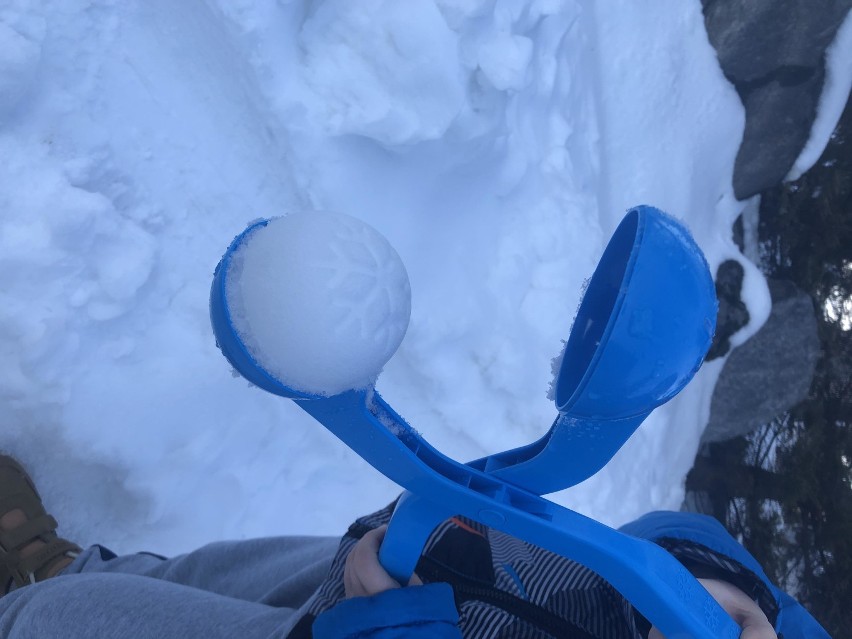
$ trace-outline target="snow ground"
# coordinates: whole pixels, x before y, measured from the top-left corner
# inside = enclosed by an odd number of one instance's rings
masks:
[[[731,172],[743,125],[742,106],[721,73],[705,33],[699,0],[659,0],[639,6],[631,0],[509,2],[501,0],[326,0],[205,0],[126,2],[103,0],[7,0],[0,13],[0,287],[0,445],[27,463],[65,534],[83,543],[102,542],[119,552],[145,548],[172,554],[214,539],[293,533],[340,534],[354,517],[386,504],[398,490],[291,403],[234,380],[212,337],[206,304],[213,268],[232,237],[252,219],[312,208],[348,213],[370,223],[389,239],[409,270],[413,318],[406,338],[377,383],[381,394],[440,450],[461,461],[529,442],[544,432],[556,414],[547,397],[551,360],[567,336],[583,285],[625,209],[638,203],[651,203],[687,221],[712,266],[737,254],[729,228],[743,205],[732,197]],[[601,474],[553,499],[609,523],[619,524],[653,508],[678,508],[721,362],[713,362],[680,397],[656,412]],[[763,278],[752,268],[746,280],[754,331],[769,307]]]

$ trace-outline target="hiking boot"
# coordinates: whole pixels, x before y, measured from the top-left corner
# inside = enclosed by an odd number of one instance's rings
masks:
[[[6,455],[0,455],[0,597],[14,589],[52,577],[68,566],[81,551],[79,546],[57,536],[56,529],[58,525],[55,519],[46,513],[39,495],[30,477],[16,460]]]

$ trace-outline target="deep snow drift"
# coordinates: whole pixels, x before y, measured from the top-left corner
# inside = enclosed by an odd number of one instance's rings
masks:
[[[722,75],[706,36],[699,1],[663,0],[640,6],[630,0],[508,2],[481,0],[364,1],[208,0],[121,2],[9,0],[0,11],[0,245],[4,279],[0,293],[0,405],[4,419],[0,445],[30,466],[65,534],[84,544],[99,541],[120,552],[145,547],[169,554],[217,538],[286,533],[340,534],[355,516],[380,507],[398,490],[288,401],[268,395],[235,378],[214,345],[206,301],[214,267],[232,238],[251,220],[309,208],[352,214],[379,230],[399,253],[410,275],[412,303],[409,333],[379,379],[378,389],[432,444],[456,459],[466,460],[532,441],[546,431],[556,412],[546,397],[552,360],[567,335],[583,284],[626,208],[651,203],[686,221],[714,267],[737,253],[728,229],[742,206],[732,198],[731,173],[743,123],[742,106]],[[554,499],[609,523],[621,523],[651,508],[678,507],[720,363],[713,363],[677,400],[656,412],[601,474]],[[745,282],[755,329],[766,315],[768,299],[762,277],[751,268]]]

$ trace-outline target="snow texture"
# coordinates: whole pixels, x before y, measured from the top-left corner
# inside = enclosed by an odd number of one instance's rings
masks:
[[[457,0],[380,1],[208,0],[125,2],[5,0],[0,11],[0,256],[4,275],[0,293],[0,447],[18,456],[31,470],[63,533],[83,544],[102,542],[120,553],[144,548],[172,554],[215,539],[291,533],[341,534],[353,518],[389,502],[399,490],[290,402],[236,380],[215,345],[207,312],[212,271],[230,241],[252,219],[302,210],[332,210],[356,217],[385,235],[408,269],[412,294],[411,323],[405,339],[378,379],[378,390],[433,446],[462,461],[532,442],[545,432],[556,413],[547,397],[551,361],[566,339],[583,285],[625,210],[639,202],[659,206],[688,224],[713,268],[737,253],[729,231],[742,206],[731,193],[732,166],[743,128],[743,110],[706,37],[699,1]],[[601,473],[553,499],[613,525],[652,509],[678,507],[721,362],[713,362],[676,400],[658,410]],[[769,302],[754,284],[750,312]]]
[[[293,389],[315,395],[334,395],[349,389],[370,387],[401,342],[409,324],[411,296],[407,273],[398,255],[380,233],[351,216],[322,212],[301,212],[274,219],[251,232],[234,251],[226,279],[227,304],[235,330],[255,361],[278,381]]]

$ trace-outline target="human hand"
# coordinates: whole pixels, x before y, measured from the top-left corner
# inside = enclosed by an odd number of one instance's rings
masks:
[[[765,614],[756,603],[749,598],[743,591],[729,583],[721,580],[699,578],[698,580],[711,595],[740,626],[742,630],[739,639],[777,639],[777,635]],[[653,626],[647,639],[663,639],[663,635]]]
[[[387,525],[383,525],[365,534],[356,544],[347,557],[344,569],[344,583],[346,598],[371,596],[387,590],[401,587],[401,585],[386,572],[379,562],[378,553],[387,529]],[[422,585],[422,581],[413,573],[408,585]]]

